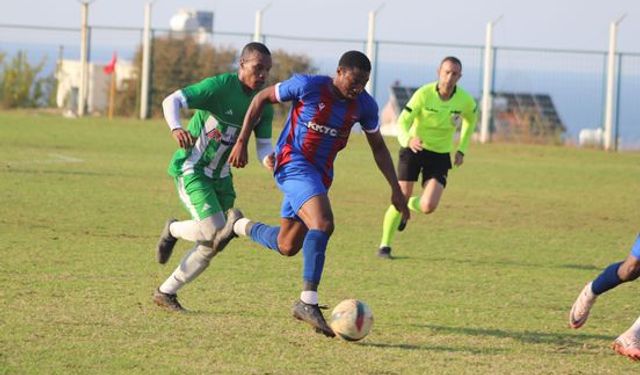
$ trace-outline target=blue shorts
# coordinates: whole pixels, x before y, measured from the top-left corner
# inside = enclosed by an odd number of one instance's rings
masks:
[[[635,258],[640,259],[640,234],[639,234],[633,246],[632,245],[631,253]]]
[[[322,176],[314,166],[289,163],[278,168],[274,176],[277,186],[283,193],[283,199],[281,207],[281,218],[298,218],[297,214],[305,202],[311,198],[318,195],[327,194],[327,188],[323,185]]]

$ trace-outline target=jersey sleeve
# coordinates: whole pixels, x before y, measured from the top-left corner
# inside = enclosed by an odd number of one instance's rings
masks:
[[[276,97],[279,102],[283,102],[295,100],[303,96],[306,87],[309,81],[309,77],[305,75],[295,74],[289,79],[276,84]]]
[[[398,141],[402,147],[408,147],[408,144],[411,137],[410,132],[411,127],[418,113],[423,106],[425,93],[424,87],[417,90],[412,96],[409,101],[402,110],[397,122],[398,128]]]
[[[258,123],[254,129],[254,133],[257,138],[267,139],[271,139],[272,135],[272,125],[274,113],[272,104],[267,104],[264,108]]]
[[[370,97],[367,97],[368,100],[365,101],[363,113],[359,121],[362,129],[367,133],[371,133],[375,132],[379,130],[379,123],[378,106],[374,99]]]
[[[210,111],[213,111],[213,104],[219,99],[218,96],[224,85],[224,78],[217,76],[207,78],[197,83],[188,86],[182,89],[182,91],[187,101],[187,105],[192,109],[202,109]]]
[[[458,150],[464,154],[466,154],[470,141],[471,137],[474,131],[477,121],[477,104],[473,98],[469,97],[468,103],[465,109],[462,114],[463,120],[458,148]]]

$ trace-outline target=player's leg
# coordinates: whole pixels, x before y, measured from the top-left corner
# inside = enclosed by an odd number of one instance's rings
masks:
[[[570,327],[576,329],[581,327],[586,321],[589,315],[591,309],[595,303],[598,296],[623,283],[637,279],[640,275],[640,234],[636,240],[627,258],[622,262],[614,263],[610,265],[593,280],[585,286],[571,308],[569,319],[569,323]]]
[[[425,214],[432,214],[437,208],[447,184],[448,172],[451,167],[450,155],[447,153],[437,153],[423,150],[422,155],[423,168],[422,173],[423,177],[422,182],[423,189],[422,194],[419,199],[413,196],[408,203],[409,207],[415,210],[416,208],[421,212]]]
[[[295,318],[302,320],[312,325],[318,332],[330,337],[335,337],[334,333],[326,322],[320,310],[318,302],[318,288],[324,268],[326,250],[329,239],[334,229],[333,215],[327,193],[313,196],[304,203],[298,212],[298,216],[302,219],[308,229],[303,244],[303,286],[299,301],[294,302],[292,311]]]
[[[444,191],[445,186],[443,184],[438,178],[433,177],[428,179],[424,185],[424,189],[420,198],[416,197],[410,198],[408,206],[413,209],[418,208],[419,211],[425,214],[430,214],[434,212],[438,206]]]
[[[391,259],[391,244],[397,231],[403,230],[406,223],[402,224],[402,217],[400,212],[391,204],[386,211],[383,219],[382,234],[377,256],[386,259]],[[401,189],[405,197],[409,198],[412,194],[415,181],[400,180],[399,183]]]
[[[640,318],[639,316],[632,326],[617,338],[612,345],[612,348],[618,353],[624,356],[626,356],[635,361],[640,361]]]
[[[417,155],[407,148],[400,148],[399,153],[397,172],[400,186],[406,198],[409,198],[412,194],[414,185],[418,178],[421,168],[420,161]],[[395,231],[403,231],[407,223],[402,221],[402,214],[391,204],[387,209],[383,218],[382,233],[380,244],[377,255],[382,258],[387,259],[391,259],[391,244],[395,235]]]
[[[176,269],[154,293],[154,302],[160,306],[173,311],[180,311],[184,310],[177,300],[177,293],[184,285],[198,277],[209,265],[211,260],[221,249],[214,248],[216,233],[225,227],[225,219],[222,206],[215,192],[212,188],[214,182],[201,178],[193,177],[189,184],[179,184],[179,192],[185,206],[194,216],[193,220],[186,221],[183,226],[178,226],[179,230],[189,230],[197,244],[185,255]],[[233,198],[226,196],[225,205],[232,204]],[[195,224],[195,228],[189,226]],[[185,189],[184,185],[190,187]]]
[[[253,241],[261,245],[266,249],[275,251],[285,256],[293,256],[297,254],[302,247],[303,242],[308,230],[305,224],[299,218],[295,217],[281,217],[280,226],[273,226],[260,222],[255,222],[245,217],[236,221],[232,229],[236,235],[249,237]]]
[[[178,239],[183,239],[192,242],[202,241],[200,242],[212,241],[216,231],[219,226],[224,224],[224,215],[215,217],[216,213],[221,211],[222,209],[217,197],[212,191],[212,180],[202,176],[191,175],[184,177],[177,177],[175,180],[175,185],[180,199],[184,206],[193,218],[189,220],[178,221],[174,219],[169,219],[166,223],[159,240],[156,250],[156,257],[159,263],[163,264],[167,262],[173,251],[174,246]],[[207,217],[212,217],[214,221],[213,227],[207,223],[200,223],[200,220]],[[235,199],[235,192],[233,196]]]

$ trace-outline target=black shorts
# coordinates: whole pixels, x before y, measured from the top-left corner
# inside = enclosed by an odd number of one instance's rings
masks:
[[[430,179],[434,178],[445,187],[447,183],[448,170],[452,168],[450,153],[438,153],[426,150],[423,150],[418,153],[414,153],[410,148],[401,148],[399,152],[398,171],[398,179],[402,181],[417,181],[419,173],[422,173],[422,186]]]

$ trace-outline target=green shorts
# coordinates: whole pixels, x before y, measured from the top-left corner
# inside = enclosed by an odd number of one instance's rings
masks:
[[[233,186],[232,175],[221,179],[212,179],[204,175],[194,173],[184,176],[175,177],[175,183],[180,198],[184,205],[191,215],[193,219],[200,220],[214,215],[219,212],[225,212],[234,205],[236,194]]]

